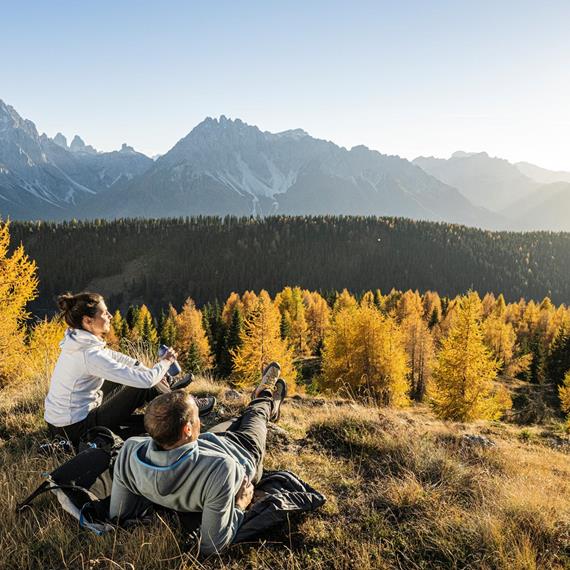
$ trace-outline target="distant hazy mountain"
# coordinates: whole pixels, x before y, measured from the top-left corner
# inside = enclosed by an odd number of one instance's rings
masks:
[[[513,222],[514,229],[531,230],[570,231],[570,183],[564,182],[558,182],[550,184],[543,185],[528,197],[512,205],[510,209],[510,216]]]
[[[440,180],[456,188],[474,204],[499,212],[518,200],[523,199],[539,186],[537,182],[526,176],[514,165],[503,159],[490,157],[486,152],[476,153],[466,153],[459,150],[448,159],[440,159],[432,157],[418,157],[413,162],[428,173]]]
[[[219,119],[207,118],[163,156],[142,176],[116,191],[113,204],[102,201],[90,214],[107,217],[122,216],[171,216],[201,214],[267,215],[272,214],[334,214],[393,215],[433,220],[443,220],[475,225],[489,226],[498,223],[496,218],[482,208],[476,208],[455,189],[438,181],[404,159],[384,155],[361,146],[348,150],[326,141],[315,139],[300,129],[274,134],[223,116]]]
[[[443,159],[420,157],[412,161],[434,177],[455,187],[474,203],[485,203],[488,208],[497,212],[509,221],[506,227],[516,230],[535,230],[570,231],[570,219],[568,215],[570,202],[570,173],[550,171],[528,163],[513,164],[503,159],[489,157],[487,153],[469,153],[458,151],[453,154],[450,159]]]
[[[64,136],[60,133],[52,140],[44,134],[40,136],[33,122],[22,119],[15,109],[0,100],[0,214],[3,218],[10,217],[14,219],[59,219],[71,217],[71,213],[90,201],[100,192],[125,182],[142,173],[152,164],[152,160],[125,145],[119,152],[98,153],[93,147],[86,145],[79,136],[75,137],[69,147]]]
[[[533,180],[542,184],[550,184],[556,182],[570,182],[570,172],[548,170],[527,162],[517,162],[515,165],[522,174]]]

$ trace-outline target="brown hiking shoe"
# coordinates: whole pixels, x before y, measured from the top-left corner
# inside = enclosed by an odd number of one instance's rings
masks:
[[[272,362],[267,365],[263,371],[262,378],[260,382],[256,388],[252,392],[252,399],[256,399],[263,390],[268,390],[273,391],[276,385],[277,380],[279,377],[281,369],[280,365],[276,362]]]

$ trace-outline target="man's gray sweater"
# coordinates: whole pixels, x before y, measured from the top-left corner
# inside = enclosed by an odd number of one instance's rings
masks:
[[[243,519],[243,512],[235,507],[235,497],[246,474],[251,481],[255,474],[254,460],[249,452],[224,437],[205,432],[195,441],[171,450],[163,450],[149,437],[135,437],[127,439],[115,462],[110,509],[110,518],[133,518],[140,514],[151,502],[181,512],[202,512],[200,553],[206,556],[219,551],[231,543]]]

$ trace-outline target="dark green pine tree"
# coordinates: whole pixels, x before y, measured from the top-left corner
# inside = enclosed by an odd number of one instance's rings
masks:
[[[203,320],[203,324],[210,346],[212,354],[214,358],[214,369],[219,370],[222,356],[225,346],[226,327],[222,317],[222,309],[217,299],[212,303],[207,303],[202,310]]]
[[[199,373],[202,370],[203,366],[198,348],[195,342],[191,342],[189,347],[185,355],[183,363],[185,371],[195,374]]]
[[[563,384],[565,374],[570,368],[570,334],[563,326],[553,341],[547,360],[546,367],[546,372],[548,380],[559,386]]]
[[[286,312],[281,315],[280,328],[280,334],[282,339],[285,339],[289,337],[291,332],[291,325],[289,317],[287,312]]]
[[[130,330],[131,329],[137,321],[140,313],[140,308],[137,306],[130,305],[126,316],[126,321]]]
[[[536,384],[543,384],[546,376],[546,351],[545,351],[539,335],[538,334],[534,334],[528,343],[528,347],[529,351],[532,355],[532,361],[527,373],[527,380]]]
[[[439,311],[437,307],[434,307],[434,308],[430,316],[430,318],[428,324],[429,329],[431,329],[439,323]]]
[[[230,376],[233,371],[233,360],[230,351],[238,349],[242,345],[241,334],[243,327],[243,318],[238,307],[236,307],[233,312],[231,321],[225,336],[224,349],[221,355],[219,370],[220,375],[226,377]]]

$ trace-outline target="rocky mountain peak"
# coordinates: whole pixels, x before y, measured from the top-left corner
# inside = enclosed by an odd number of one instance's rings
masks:
[[[90,145],[86,145],[85,143],[79,135],[75,135],[68,149],[72,152],[82,152],[92,154],[96,154],[97,152],[95,148]]]
[[[124,153],[134,153],[136,152],[133,147],[128,145],[125,143],[123,143],[119,152]]]
[[[59,131],[55,136],[53,140],[54,143],[59,146],[67,150],[69,150],[66,137],[61,133]]]

